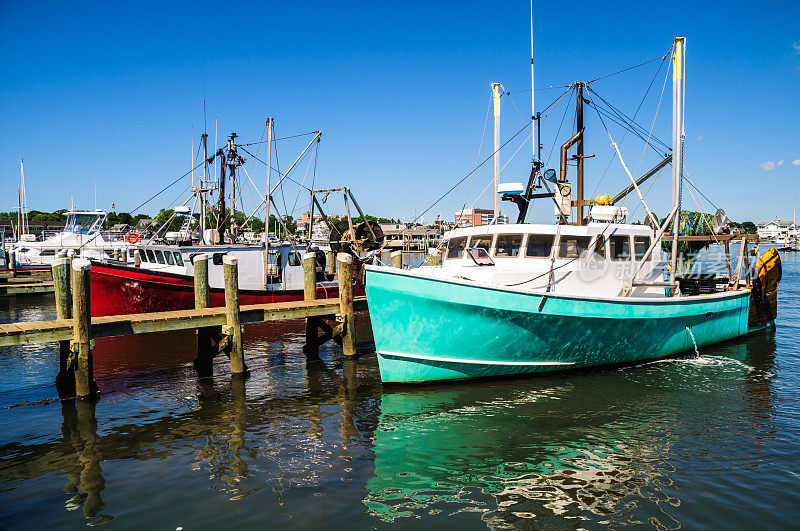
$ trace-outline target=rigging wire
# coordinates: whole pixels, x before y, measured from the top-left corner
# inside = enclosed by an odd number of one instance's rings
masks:
[[[489,96],[489,101],[486,112],[484,125],[479,147],[478,153],[476,154],[475,169],[477,169],[481,153],[482,153],[482,148],[485,137],[486,128],[487,128],[489,114],[491,110],[493,97]],[[462,208],[462,212],[466,207],[466,203],[468,202],[470,193],[471,193],[471,188],[474,182],[474,174],[473,177],[470,181]]]
[[[521,128],[495,151],[482,161],[478,166],[463,177],[454,185],[438,198],[418,216],[415,217],[411,223],[412,225],[414,223],[454,190],[462,183],[493,157],[495,153],[497,153],[527,128],[532,124],[530,122],[526,122],[526,124]]]
[[[610,74],[604,75],[589,81],[586,83],[588,84],[620,74],[627,71],[632,70],[650,63],[654,62],[658,60],[664,60],[669,56],[669,52],[666,54],[633,66],[626,68]]]
[[[272,143],[273,142],[307,136],[319,133],[319,131],[313,131],[311,132],[303,133],[284,137],[272,139]],[[263,133],[262,135],[262,140],[258,142],[254,142],[237,145],[237,147],[257,145],[260,144],[267,143],[267,141],[263,141]]]
[[[266,166],[266,162],[254,155],[249,151],[245,149],[240,146],[237,146],[247,153],[256,160],[260,162]],[[290,181],[299,186],[303,186],[300,183],[288,176],[285,176],[285,179]],[[279,177],[283,177],[283,175],[280,171],[273,167],[271,171],[275,171]],[[305,188],[310,191],[310,188],[304,187]]]
[[[672,47],[670,49],[662,60],[641,100],[634,113],[633,118],[637,116],[647,97],[665,62],[666,57],[670,55]],[[592,194],[596,194],[599,187],[606,175],[615,157],[612,152],[608,163],[596,185]],[[669,74],[669,62],[666,72],[665,79],[658,105],[659,109],[663,98],[664,90]],[[648,135],[648,140],[651,135],[658,113],[658,108]],[[640,166],[647,148],[647,146],[645,146],[635,174],[638,172]],[[627,136],[628,130],[626,129],[620,141],[619,145],[621,146]]]

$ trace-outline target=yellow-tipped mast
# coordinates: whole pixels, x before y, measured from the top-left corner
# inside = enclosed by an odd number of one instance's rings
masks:
[[[672,161],[672,199],[675,212],[673,224],[673,235],[671,253],[671,283],[676,284],[678,246],[683,167],[684,123],[683,116],[684,92],[685,37],[675,37],[672,62],[673,72],[673,86]],[[677,285],[671,289],[672,294],[676,294]]]

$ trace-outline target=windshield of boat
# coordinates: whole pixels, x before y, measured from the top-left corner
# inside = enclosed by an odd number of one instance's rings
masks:
[[[590,237],[586,236],[575,236],[563,235],[560,237],[558,257],[564,259],[574,259],[578,257],[589,248]]]
[[[522,243],[523,235],[521,234],[502,234],[497,237],[496,247],[494,253],[494,257],[518,257]]]
[[[545,234],[532,234],[528,236],[526,251],[526,257],[541,258],[549,258],[551,254],[553,244],[554,236]]]
[[[95,232],[99,227],[105,215],[98,213],[99,214],[87,213],[76,213],[68,215],[65,227],[65,231],[84,234]]]
[[[493,235],[482,235],[478,236],[473,236],[470,241],[469,248],[480,248],[484,250],[488,253],[492,245]]]
[[[453,238],[447,242],[447,248],[446,259],[457,259],[462,257],[464,249],[466,245],[467,237],[459,237],[457,238]]]

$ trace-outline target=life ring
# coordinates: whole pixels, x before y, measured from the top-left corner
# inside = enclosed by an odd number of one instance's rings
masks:
[[[129,232],[125,237],[125,241],[130,244],[135,244],[142,240],[142,236],[139,234],[135,232]]]

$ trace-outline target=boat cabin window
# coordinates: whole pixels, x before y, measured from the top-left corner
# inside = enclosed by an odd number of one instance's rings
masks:
[[[634,248],[635,258],[638,260],[642,260],[647,251],[650,247],[651,241],[649,236],[634,236]]]
[[[299,252],[292,251],[288,253],[287,262],[287,266],[302,266],[302,261]]]
[[[628,236],[612,236],[609,238],[610,256],[611,260],[626,260],[630,259],[630,241]]]
[[[453,238],[447,242],[447,248],[446,259],[453,259],[462,258],[464,250],[466,246],[467,237],[459,237],[457,238]]]
[[[159,264],[164,264],[165,262],[162,251],[160,250],[155,250],[155,254],[156,260]]]
[[[144,262],[148,262],[148,261],[145,250],[139,249],[141,250],[138,250],[140,258],[141,261]],[[135,261],[135,256],[134,259]]]
[[[164,256],[166,261],[168,265],[174,265],[174,259],[172,253],[168,251],[164,251]]]
[[[152,250],[151,249],[147,249],[146,251],[147,257],[148,258],[147,261],[153,263],[157,262],[156,261],[155,256]]]
[[[175,263],[175,265],[180,266],[184,266],[182,258],[181,253],[177,252],[173,252]]]
[[[473,236],[470,241],[469,248],[479,248],[483,249],[488,252],[492,245],[493,235],[482,235],[480,236]]]
[[[222,265],[223,261],[223,257],[225,253],[214,253],[212,256],[212,264],[215,265]]]
[[[526,256],[536,258],[549,258],[552,250],[554,237],[553,235],[548,235],[532,234],[528,236],[526,251]]]
[[[606,256],[605,251],[605,240],[602,236],[598,236],[595,242],[593,250],[596,254],[603,258]]]
[[[515,257],[519,256],[523,235],[521,234],[504,234],[498,236],[494,256],[497,257]]]
[[[129,259],[130,261],[134,261],[135,259],[135,254],[136,250],[134,249],[129,249],[128,252]]]
[[[577,259],[581,254],[588,249],[590,241],[590,237],[586,236],[568,236],[561,235],[559,245],[558,257],[564,259]]]

